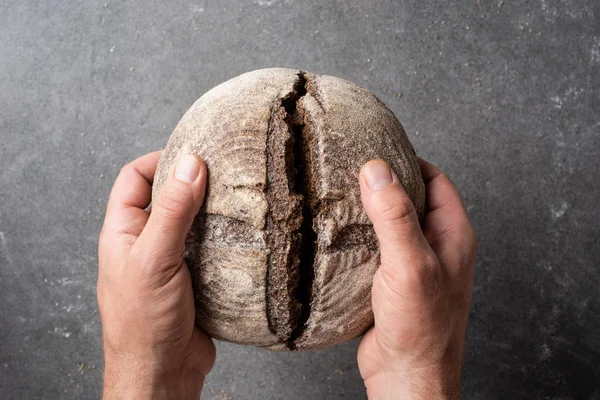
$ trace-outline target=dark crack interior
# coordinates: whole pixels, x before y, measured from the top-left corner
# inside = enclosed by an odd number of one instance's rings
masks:
[[[303,110],[299,107],[298,101],[307,93],[307,77],[303,74],[298,74],[299,78],[294,87],[292,94],[281,103],[287,113],[285,120],[293,137],[293,165],[289,165],[288,174],[293,175],[290,180],[293,184],[293,192],[302,196],[302,223],[298,231],[297,254],[299,271],[298,280],[295,292],[295,297],[300,307],[300,311],[296,317],[295,326],[287,341],[287,345],[291,350],[295,349],[294,341],[302,335],[311,311],[312,291],[314,276],[314,262],[317,249],[317,234],[313,227],[316,207],[314,205],[315,201],[312,197],[315,192],[312,159],[312,133],[305,122]]]
[[[312,165],[312,135],[304,120],[304,113],[298,102],[307,92],[307,79],[304,74],[299,74],[298,78],[289,94],[282,99],[280,105],[272,112],[267,141],[267,185],[266,192],[269,208],[266,224],[268,246],[271,250],[268,258],[267,281],[267,314],[270,330],[291,349],[295,349],[294,340],[300,336],[310,315],[310,311],[314,274],[313,267],[316,250],[317,233],[313,230],[314,209],[314,181]]]
[[[267,180],[266,195],[269,206],[265,229],[267,233],[266,240],[267,246],[270,250],[267,261],[266,288],[267,315],[270,331],[285,343],[295,326],[296,316],[300,311],[300,307],[294,297],[298,278],[298,261],[294,255],[299,242],[297,231],[301,225],[302,211],[302,200],[300,195],[295,194],[292,190],[293,183],[288,173],[289,165],[294,160],[288,160],[288,154],[294,154],[289,150],[292,148],[293,138],[285,121],[286,113],[284,107],[278,107],[273,113],[270,121],[267,142]]]

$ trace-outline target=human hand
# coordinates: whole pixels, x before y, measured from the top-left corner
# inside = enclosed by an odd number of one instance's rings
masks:
[[[427,162],[420,160],[423,176],[427,186],[427,213],[422,231],[413,205],[396,176],[382,160],[377,160],[366,163],[359,176],[363,205],[374,227],[381,249],[381,264],[373,279],[372,301],[375,323],[362,339],[358,351],[358,364],[370,399],[460,399],[461,371],[464,340],[473,288],[473,268],[477,250],[476,236],[458,191],[446,175]]]
[[[122,168],[111,193],[99,242],[99,267],[97,295],[102,322],[105,362],[104,399],[179,398],[199,398],[203,383],[215,360],[215,349],[212,340],[195,325],[195,309],[190,273],[182,257],[185,237],[204,199],[207,173],[205,164],[196,156],[186,155],[180,159],[152,206],[152,213],[145,211],[151,201],[151,186],[161,152],[154,152],[141,157]]]

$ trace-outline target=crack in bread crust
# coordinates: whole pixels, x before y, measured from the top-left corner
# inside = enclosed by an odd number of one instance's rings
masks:
[[[267,180],[266,195],[269,206],[265,224],[265,241],[269,250],[267,261],[266,284],[266,307],[269,330],[278,337],[279,341],[285,341],[291,334],[299,307],[293,296],[297,282],[297,261],[294,256],[298,241],[296,232],[301,224],[301,197],[292,193],[293,184],[288,173],[290,161],[288,156],[293,139],[285,120],[285,109],[279,106],[272,112],[268,130],[266,151],[267,159]]]
[[[307,94],[308,80],[306,73],[302,71],[294,88],[295,95],[293,101],[284,101],[283,105],[286,110],[288,126],[293,136],[294,143],[293,147],[294,169],[294,192],[299,194],[302,198],[302,223],[298,231],[300,242],[297,248],[296,259],[298,259],[298,281],[294,296],[300,307],[299,313],[296,315],[295,326],[288,339],[286,345],[291,350],[296,350],[295,340],[303,334],[307,322],[310,317],[314,276],[314,268],[315,258],[318,250],[317,245],[318,236],[313,226],[313,222],[319,208],[314,174],[313,157],[314,139],[310,125],[306,120],[306,115],[300,104],[300,99]]]
[[[294,340],[302,334],[306,322],[310,315],[314,274],[313,266],[317,247],[317,235],[313,227],[313,220],[316,214],[315,197],[315,186],[312,162],[312,134],[304,119],[304,112],[299,107],[299,101],[307,92],[307,78],[304,72],[300,72],[292,89],[271,113],[267,138],[267,184],[266,193],[269,206],[266,223],[266,240],[270,253],[268,259],[266,290],[267,313],[269,328],[289,350],[295,350]]]

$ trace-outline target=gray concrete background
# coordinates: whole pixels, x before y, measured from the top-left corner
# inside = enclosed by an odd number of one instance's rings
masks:
[[[176,123],[192,102],[215,85],[248,70],[276,66],[295,67],[347,78],[373,91],[400,117],[418,153],[444,169],[462,190],[480,239],[473,307],[468,332],[464,373],[465,399],[573,398],[600,399],[599,201],[600,197],[600,2],[592,0],[491,1],[382,1],[340,0],[327,2],[278,0],[224,1],[0,1],[0,395],[0,399],[94,399],[100,397],[101,367],[100,327],[95,299],[96,243],[108,194],[121,164],[164,145]],[[324,351],[304,354],[280,354],[227,344],[218,344],[218,361],[204,389],[206,399],[362,399],[365,393],[354,361],[357,341]]]

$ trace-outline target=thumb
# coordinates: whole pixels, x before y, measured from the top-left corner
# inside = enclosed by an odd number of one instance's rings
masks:
[[[393,290],[402,292],[411,291],[423,285],[424,274],[431,276],[430,272],[435,272],[436,259],[421,230],[414,205],[400,183],[399,179],[384,160],[372,160],[365,164],[361,170],[360,177],[361,198],[366,212],[373,225],[380,244],[381,254],[381,272],[387,283]]]
[[[135,244],[132,250],[145,269],[149,268],[156,272],[166,272],[180,267],[182,260],[182,255],[185,238],[204,199],[207,173],[205,164],[198,156],[188,154],[181,157],[162,188],[152,206],[152,210],[146,225]]]

